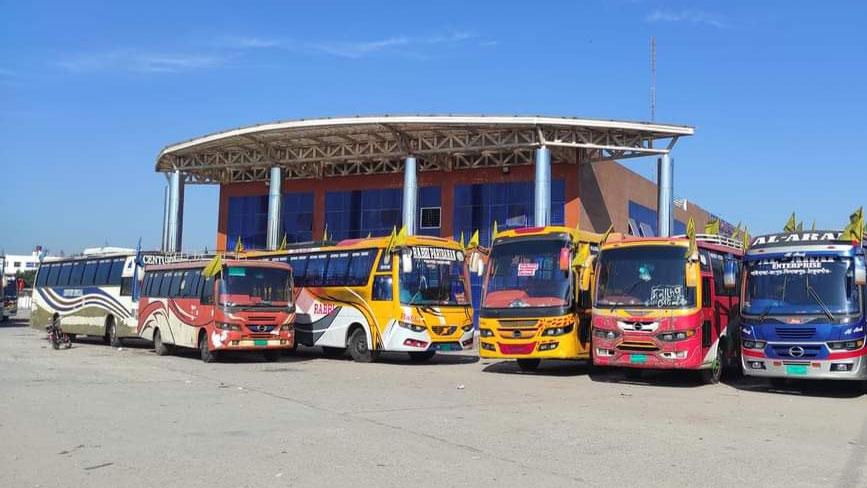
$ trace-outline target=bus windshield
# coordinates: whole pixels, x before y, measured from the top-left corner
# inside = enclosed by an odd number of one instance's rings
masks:
[[[571,302],[570,268],[572,263],[567,259],[567,270],[561,270],[561,254],[570,250],[568,243],[561,239],[527,239],[499,244],[493,247],[488,265],[490,269],[483,307],[491,309],[505,308],[558,307],[568,306]]]
[[[669,309],[695,306],[695,289],[685,286],[686,247],[654,245],[652,246],[636,246],[608,249],[601,252],[599,261],[596,305],[602,307],[640,307]]]
[[[227,266],[224,270],[220,284],[219,300],[221,305],[253,307],[288,306],[292,300],[291,279],[291,273],[285,269],[245,266]]]
[[[851,258],[828,256],[791,256],[745,262],[747,279],[742,313],[749,315],[802,314],[853,314],[859,312],[860,304],[857,287],[854,283],[854,271]]]
[[[436,248],[421,246],[411,247],[412,270],[408,273],[401,272],[399,277],[400,303],[408,305],[470,305],[469,287],[467,283],[466,267],[461,253],[451,249]]]

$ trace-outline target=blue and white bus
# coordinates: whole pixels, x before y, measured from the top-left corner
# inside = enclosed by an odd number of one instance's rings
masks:
[[[744,257],[743,290],[740,332],[743,371],[746,375],[782,379],[788,378],[862,380],[867,379],[867,365],[865,343],[865,286],[867,279],[864,248],[860,242],[841,240],[841,231],[807,231],[758,236]]]

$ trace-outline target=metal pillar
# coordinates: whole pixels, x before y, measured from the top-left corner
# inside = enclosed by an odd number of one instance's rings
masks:
[[[162,233],[160,249],[163,251],[167,251],[168,241],[168,230],[169,208],[169,189],[168,185],[164,187],[164,209],[162,227]]]
[[[535,199],[534,226],[546,226],[550,224],[551,206],[550,187],[551,189],[551,158],[550,149],[545,146],[541,146],[535,150],[535,184],[534,193]]]
[[[280,238],[281,196],[281,183],[282,185],[281,170],[279,167],[272,167],[270,171],[269,192],[267,234],[267,248],[275,251],[278,247],[278,242]]]
[[[167,245],[166,252],[180,252],[182,244],[183,212],[183,201],[184,185],[181,174],[179,170],[175,170],[169,174],[168,205]]]
[[[403,224],[406,228],[409,235],[416,234],[417,198],[418,191],[417,180],[417,162],[415,156],[407,156],[405,159],[403,196]]]
[[[673,161],[669,154],[664,154],[658,161],[658,220],[658,235],[661,237],[670,237],[672,232],[673,196]]]

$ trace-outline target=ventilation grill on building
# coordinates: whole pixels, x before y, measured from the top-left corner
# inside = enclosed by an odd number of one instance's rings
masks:
[[[436,229],[441,227],[441,207],[423,207],[421,210],[420,229]]]

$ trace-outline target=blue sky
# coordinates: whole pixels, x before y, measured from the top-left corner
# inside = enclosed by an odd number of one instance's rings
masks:
[[[156,154],[164,145],[219,130],[279,119],[372,113],[516,113],[649,120],[649,38],[657,37],[657,121],[696,125],[696,136],[679,142],[675,152],[675,194],[699,202],[733,222],[746,221],[753,233],[778,230],[792,210],[823,227],[841,227],[852,209],[863,204],[864,155],[856,149],[865,141],[867,102],[867,6],[861,2],[647,1],[571,2],[257,2],[217,4],[213,2],[0,2],[0,200],[3,210],[0,249],[20,253],[39,243],[68,253],[94,244],[133,245],[140,235],[146,247],[157,247],[160,238],[163,178],[152,170]],[[217,187],[187,187],[184,248],[213,247],[216,225]],[[650,158],[628,161],[627,165],[651,177],[656,163]]]

